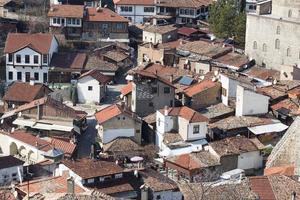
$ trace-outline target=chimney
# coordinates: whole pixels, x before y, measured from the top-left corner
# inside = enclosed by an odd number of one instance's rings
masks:
[[[170,83],[173,83],[173,74],[171,74],[169,78]]]
[[[35,84],[35,79],[34,78],[30,78],[30,80],[29,84],[32,86],[36,85]]]
[[[141,200],[148,200],[148,190],[149,190],[147,186],[143,185],[142,187],[141,185]]]
[[[164,109],[164,115],[167,116],[168,116],[168,106],[165,106]]]
[[[74,179],[71,177],[70,176],[67,180],[67,193],[70,194],[74,194],[75,192],[75,186]]]

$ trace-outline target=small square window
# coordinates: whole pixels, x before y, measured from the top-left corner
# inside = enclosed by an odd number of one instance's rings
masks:
[[[170,88],[168,87],[164,87],[164,92],[165,94],[169,94],[170,92]]]
[[[88,90],[91,91],[93,90],[93,87],[92,86],[88,86]]]
[[[152,94],[156,94],[157,92],[157,87],[152,87]]]
[[[199,125],[194,125],[193,128],[193,133],[195,134],[199,133]]]

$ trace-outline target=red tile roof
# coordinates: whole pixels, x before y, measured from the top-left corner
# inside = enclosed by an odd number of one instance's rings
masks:
[[[155,5],[155,1],[153,0],[114,0],[115,5],[146,5],[150,6],[148,5],[153,5],[153,6]]]
[[[87,72],[82,74],[79,78],[80,79],[87,76],[90,76],[98,81],[99,83],[104,84],[109,83],[107,82],[111,81],[111,78],[103,74],[98,70],[94,69],[91,70]]]
[[[281,101],[280,101],[277,103],[271,106],[271,109],[276,111],[277,110],[282,109],[282,108],[286,109],[290,111],[288,114],[293,115],[299,115],[300,113],[300,108],[298,102],[296,102],[290,99],[285,99]]]
[[[189,154],[184,154],[180,155],[173,161],[177,164],[186,169],[190,170],[199,169],[201,167],[199,163]]]
[[[60,139],[52,138],[50,143],[51,143],[54,148],[59,149],[63,151],[65,155],[72,156],[76,148],[76,145],[72,143],[61,140]]]
[[[258,195],[260,200],[276,200],[276,198],[274,194],[274,192],[267,176],[259,176],[255,177],[250,177],[249,179],[250,183],[250,187],[252,191],[253,191]]]
[[[194,33],[196,33],[199,31],[197,29],[186,27],[182,27],[178,29],[178,34],[185,35],[185,36],[189,36]]]
[[[53,38],[56,38],[52,35],[47,33],[38,33],[34,34],[22,33],[9,33],[6,40],[4,52],[7,53],[12,53],[25,47],[29,47],[34,50],[40,53],[45,54],[49,53],[49,52]]]
[[[297,88],[293,88],[293,89],[288,91],[288,96],[291,98],[295,99],[300,98],[300,87],[295,87]]]
[[[192,123],[197,122],[208,122],[209,119],[204,116],[198,112],[188,107],[184,106],[180,107],[168,108],[168,116],[176,116],[181,117],[187,120]],[[164,114],[164,109],[160,109],[159,111],[163,114]]]
[[[32,146],[35,147],[40,150],[46,152],[52,149],[52,147],[51,143],[48,142],[32,135],[31,133],[28,133],[22,130],[16,130],[15,132],[8,134],[8,136],[15,139]]]
[[[100,160],[96,160],[85,158],[83,158],[75,161],[69,160],[63,160],[62,163],[71,170],[82,178],[85,179],[99,177],[116,174],[124,172],[123,171],[123,169],[118,165],[113,162],[111,162]]]
[[[36,83],[33,85],[28,84],[30,83],[20,82],[14,82],[8,89],[3,98],[3,100],[7,101],[22,102],[28,103],[38,98],[40,98],[52,92],[52,90],[45,85],[44,84]]]
[[[56,67],[57,68],[60,68],[60,70],[70,70],[75,69],[80,70],[84,68],[87,59],[87,55],[84,53],[66,52],[63,52],[59,53],[54,53],[51,60],[50,67],[54,67],[54,71]]]
[[[288,176],[294,176],[295,174],[295,166],[293,165],[290,165],[286,166],[275,167],[265,168],[264,171],[264,175],[266,176],[278,174]]]
[[[107,8],[91,8],[87,8],[87,21],[100,22],[128,22],[130,21],[122,16],[121,16]],[[96,10],[98,9],[98,11]]]
[[[114,104],[112,105],[107,107],[101,110],[95,114],[95,117],[99,124],[101,124],[123,113],[123,114],[127,114],[128,116],[132,117],[136,120],[140,121],[132,112],[125,108],[123,108],[119,105],[118,104]]]
[[[67,177],[63,176],[59,176],[55,177],[43,178],[31,181],[29,181],[29,189],[30,193],[43,193],[41,194],[48,193],[67,193]],[[17,186],[18,188],[19,189],[24,192],[27,193],[28,189],[28,182],[24,182],[24,183]],[[75,193],[81,193],[85,192],[81,187],[76,184],[75,185]]]
[[[214,62],[215,62],[222,66],[225,65],[225,66],[234,67],[238,69],[239,69],[246,65],[249,61],[246,55],[239,54],[230,52],[231,53],[229,53],[217,58]]]
[[[132,82],[129,82],[127,85],[122,88],[121,89],[121,94],[124,96],[132,92]]]
[[[210,88],[212,88],[218,85],[216,84],[218,83],[211,81],[213,80],[204,80],[200,82],[189,87],[184,90],[184,92],[187,96],[191,97]]]
[[[83,18],[84,14],[84,6],[82,5],[52,5],[48,13],[48,17],[60,17],[77,18]]]

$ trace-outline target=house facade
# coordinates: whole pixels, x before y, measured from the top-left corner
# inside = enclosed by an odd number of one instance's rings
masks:
[[[147,1],[141,0],[136,0],[132,1],[124,0],[118,0],[120,1],[115,1],[115,9],[118,14],[128,19],[131,23],[136,24],[141,24],[146,22],[148,18],[155,15],[156,14],[156,10],[155,1],[153,0],[145,0]]]
[[[23,180],[23,166],[24,162],[12,156],[2,156],[4,157],[0,157],[0,185],[8,185],[12,183],[13,182],[19,182]]]
[[[48,13],[49,21],[50,19],[49,28],[51,33],[59,34],[63,34],[68,38],[80,38],[81,36],[83,23],[84,11],[84,6],[80,5],[51,5],[51,7]]]
[[[174,106],[175,96],[175,88],[169,81],[165,80],[150,72],[143,70],[134,72],[136,73],[133,75],[132,88],[132,95],[131,110],[136,113],[140,116],[145,116],[155,112],[155,111],[159,109],[164,108],[164,106],[170,106],[170,107]]]
[[[150,26],[146,26],[143,30],[143,42],[150,42],[154,44],[169,42],[177,39],[177,27],[176,27],[172,25],[156,26],[158,25],[148,25]]]
[[[82,38],[86,40],[110,40],[124,42],[128,42],[128,24],[129,20],[121,16],[107,8],[103,8],[97,7],[99,8],[86,8],[86,15],[83,26],[83,31]]]
[[[246,41],[245,52],[248,57],[255,60],[257,64],[263,66],[281,71],[281,73],[285,73],[288,79],[299,79],[299,49],[297,45],[300,41],[297,32],[298,34],[300,28],[298,11],[300,6],[298,2],[278,0],[280,1],[266,1],[258,3],[257,4],[256,12],[247,14],[246,37]],[[252,27],[258,27],[254,30]]]
[[[98,103],[98,104],[105,98],[107,90],[107,84],[111,79],[100,72],[96,70],[90,70],[80,76],[77,83],[78,101],[81,103],[85,103],[89,102]]]
[[[132,139],[139,144],[141,144],[141,134],[142,122],[140,118],[130,111],[123,105],[114,104],[103,109],[96,113],[95,116],[98,123],[96,128],[98,131],[98,135],[100,139],[102,144],[105,144],[110,142],[117,138],[122,137],[128,137]]]
[[[19,33],[10,33],[7,38],[4,51],[6,58],[6,82],[9,83],[16,81],[28,82],[32,79],[39,83],[47,83],[49,79],[48,78],[49,65],[51,61],[53,53],[58,51],[58,42],[54,35],[48,34],[39,33],[35,34]]]

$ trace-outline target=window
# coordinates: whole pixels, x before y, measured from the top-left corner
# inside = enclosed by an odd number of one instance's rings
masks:
[[[157,87],[152,87],[152,94],[156,94],[157,92]]]
[[[144,12],[152,12],[153,14],[154,10],[154,7],[144,7]]]
[[[12,62],[13,60],[13,54],[9,53],[11,54],[8,54],[8,62]]]
[[[9,71],[11,72],[8,72],[8,78],[9,80],[13,80],[13,72]]]
[[[197,15],[200,15],[201,11],[199,8],[197,11]]]
[[[121,11],[124,12],[132,12],[132,10],[133,10],[131,6],[121,6]]]
[[[57,24],[57,19],[55,18],[53,18],[53,24]]]
[[[262,50],[264,51],[262,52],[267,52],[267,46],[264,42],[263,46]]]
[[[180,9],[180,12],[179,12],[182,16],[184,13],[184,9]]]
[[[115,178],[118,179],[123,177],[122,173],[118,174],[115,174]]]
[[[60,24],[60,18],[57,18],[57,24]]]
[[[122,30],[123,28],[123,24],[122,23],[118,23],[117,22],[116,27],[118,30]]]
[[[158,126],[160,126],[161,121],[159,117],[158,120]]]
[[[170,107],[173,107],[173,100],[170,100]]]
[[[156,197],[157,200],[160,200],[161,198],[160,194],[159,196],[158,194]]]
[[[76,24],[76,19],[74,18],[72,18],[72,24]]]
[[[185,15],[189,15],[189,9],[185,9],[184,13]]]
[[[292,17],[292,10],[289,10],[288,12],[288,16],[289,18]]]
[[[164,87],[164,92],[165,94],[169,94],[170,92],[170,88],[168,87]]]
[[[71,24],[71,18],[67,18],[67,24]]]
[[[147,105],[149,105],[149,107],[153,107],[153,102],[151,102]]]
[[[17,80],[22,80],[22,72],[17,72]]]
[[[222,87],[222,91],[221,91],[223,96],[227,96],[227,90],[226,89]]]
[[[191,9],[190,11],[190,15],[192,15],[193,17],[194,13],[194,10]]]
[[[140,130],[136,130],[136,133],[139,134],[140,132]]]
[[[21,55],[16,55],[16,61],[17,63],[21,63]]]
[[[193,128],[193,133],[195,134],[199,133],[199,125],[194,125]]]
[[[289,47],[287,50],[287,57],[291,57],[291,49]]]
[[[13,173],[12,175],[13,177],[17,176],[17,173]]]
[[[26,64],[30,63],[30,56],[29,55],[25,55],[25,63],[28,63]]]
[[[108,24],[102,24],[102,28],[105,29],[107,29],[108,28]]]
[[[276,30],[276,34],[278,34],[279,36],[280,32],[280,26],[277,26]]]
[[[76,19],[76,24],[79,25],[80,25],[80,19]]]
[[[38,64],[38,55],[34,55],[34,64]]]
[[[249,5],[249,10],[253,10],[253,5]]]
[[[275,49],[280,49],[280,41],[281,40],[277,39],[275,41]]]
[[[35,72],[34,75],[35,80],[38,81],[39,79],[39,73],[37,72]]]
[[[257,42],[255,40],[253,43],[253,49],[257,49]]]
[[[43,82],[46,83],[48,82],[48,77],[47,73],[43,73]]]
[[[93,87],[92,86],[88,86],[88,91],[92,91],[93,89]]]
[[[47,54],[43,54],[43,63],[46,64],[47,62],[47,57],[48,59]]]

